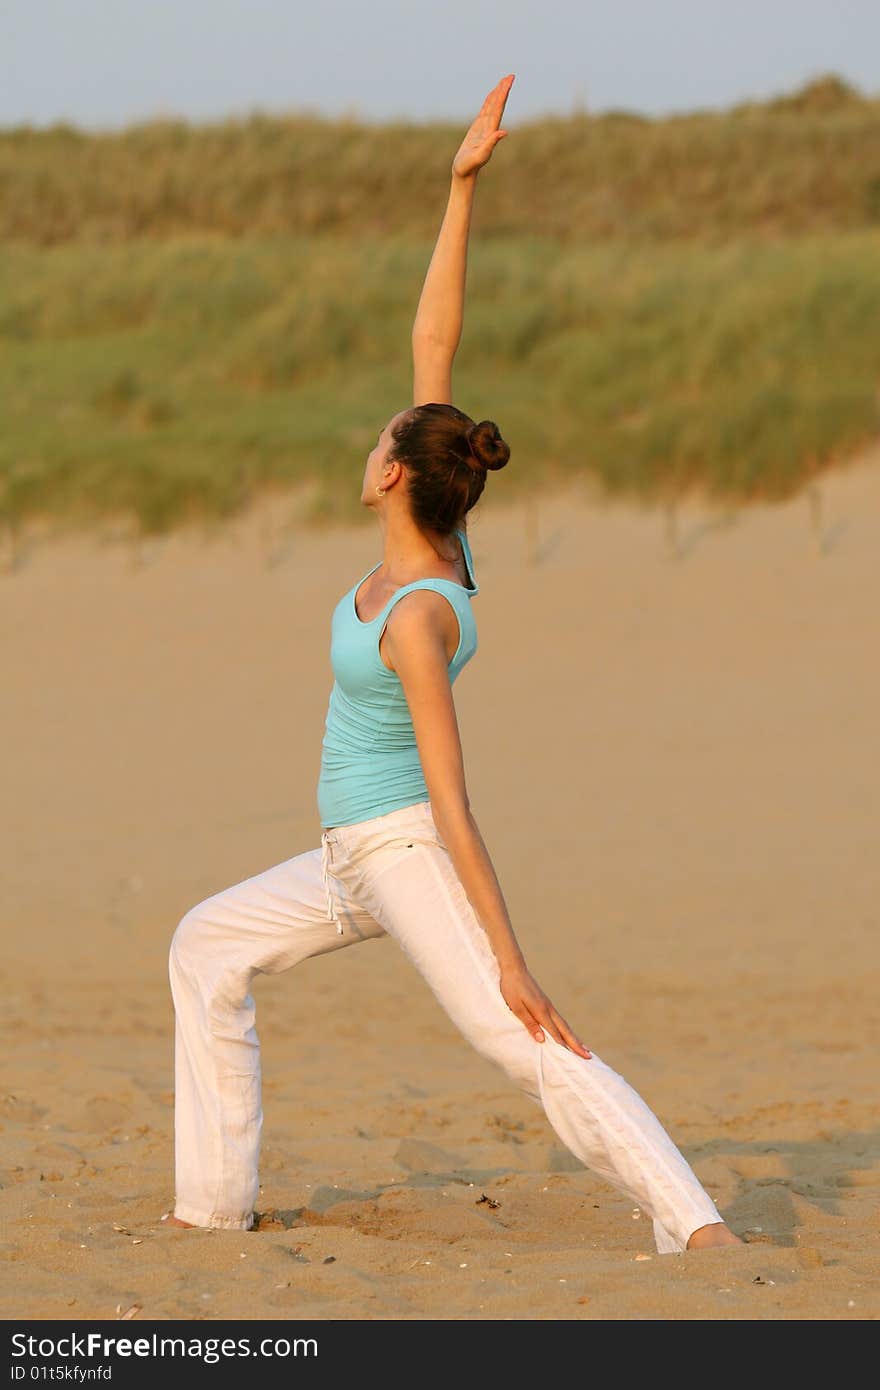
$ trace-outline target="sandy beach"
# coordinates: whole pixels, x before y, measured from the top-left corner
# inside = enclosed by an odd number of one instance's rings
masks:
[[[599,504],[580,486],[542,499],[530,520],[520,504],[477,507],[468,526],[481,591],[474,603],[481,646],[455,687],[471,800],[532,971],[581,1036],[649,1101],[746,1247],[658,1257],[647,1218],[562,1148],[539,1109],[466,1045],[390,939],[371,941],[255,983],[265,1108],[260,1229],[245,1233],[169,1230],[158,1219],[172,1205],[172,1009],[167,980],[167,947],[180,916],[203,897],[320,843],[315,793],[330,680],[329,625],[334,602],[381,556],[379,527],[306,529],[290,497],[272,499],[210,536],[194,528],[134,549],[111,535],[33,540],[0,577],[4,759],[0,811],[5,956],[2,1119],[3,1318],[132,1318],[569,1319],[866,1319],[880,1314],[880,1122],[876,1046],[880,991],[880,643],[880,453],[822,480],[820,509],[806,499],[727,514],[695,505],[680,509],[673,533],[660,511]]]

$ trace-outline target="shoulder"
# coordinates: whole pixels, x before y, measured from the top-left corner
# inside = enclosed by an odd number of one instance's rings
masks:
[[[406,592],[396,601],[388,617],[387,626],[393,644],[422,652],[451,643],[454,648],[458,641],[459,619],[453,596],[442,589],[420,587]]]
[[[393,624],[396,630],[402,633],[415,633],[419,631],[429,631],[446,626],[451,612],[451,599],[444,591],[426,586],[409,590],[396,600],[388,618],[389,627]]]

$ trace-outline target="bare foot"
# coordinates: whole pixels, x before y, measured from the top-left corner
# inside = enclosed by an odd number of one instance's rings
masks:
[[[719,1222],[706,1225],[695,1230],[688,1239],[686,1248],[690,1250],[721,1246],[744,1245],[743,1241],[731,1231],[725,1223]]]
[[[161,1222],[167,1225],[184,1228],[194,1228],[194,1224],[177,1218],[173,1213],[169,1212],[160,1217]]]

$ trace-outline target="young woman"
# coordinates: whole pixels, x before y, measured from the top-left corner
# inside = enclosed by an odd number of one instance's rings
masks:
[[[490,92],[453,160],[451,192],[413,325],[414,403],[387,422],[367,460],[360,502],[374,510],[383,530],[383,559],[340,598],[332,617],[331,658],[335,678],[329,701],[318,790],[322,844],[193,906],[177,925],[169,957],[175,1011],[176,1202],[171,1225],[242,1229],[253,1227],[262,1118],[259,1048],[250,987],[255,974],[282,972],[306,958],[375,937],[390,936],[399,944],[465,1037],[541,1107],[557,1135],[587,1166],[651,1215],[659,1252],[739,1242],[653,1113],[622,1077],[584,1046],[529,972],[468,798],[451,685],[478,646],[470,600],[478,592],[465,517],[481,495],[488,471],[503,468],[511,453],[493,421],[475,422],[451,404],[450,374],[461,331],[469,226],[477,176],[506,132],[499,125],[514,75],[507,75]]]

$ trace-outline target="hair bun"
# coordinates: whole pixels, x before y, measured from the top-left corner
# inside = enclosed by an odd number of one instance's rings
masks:
[[[496,423],[490,420],[483,420],[468,427],[467,438],[472,453],[480,466],[484,469],[496,470],[505,467],[510,457],[510,448],[502,436]]]

